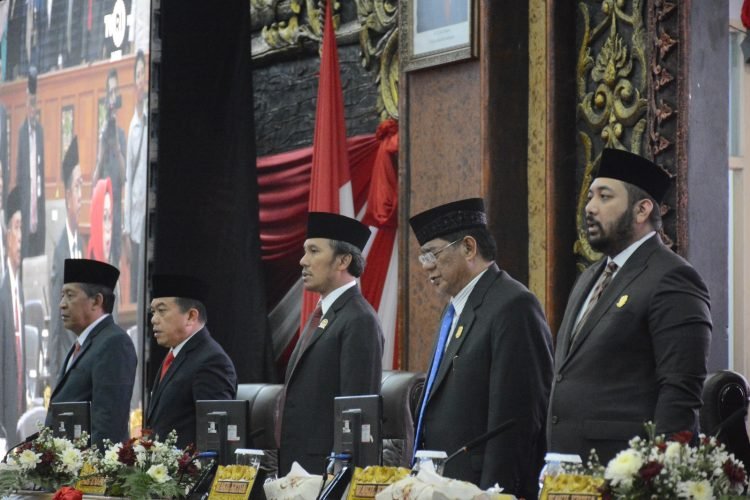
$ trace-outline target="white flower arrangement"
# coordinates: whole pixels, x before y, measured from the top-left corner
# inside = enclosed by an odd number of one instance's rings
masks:
[[[725,447],[714,438],[700,435],[696,446],[689,445],[694,436],[689,432],[678,433],[668,439],[664,435],[656,436],[654,423],[645,424],[648,438],[635,437],[629,441],[629,448],[620,452],[604,467],[600,466],[594,450],[587,467],[570,465],[564,466],[565,472],[601,477],[605,480],[601,491],[603,499],[674,499],[699,500],[740,498],[748,484],[747,474],[742,463],[726,451]]]
[[[87,449],[88,437],[85,433],[78,439],[73,442],[66,439],[53,437],[51,429],[42,427],[37,437],[13,450],[9,453],[6,466],[0,469],[0,496],[24,488],[41,488],[54,491],[63,485],[70,484],[75,480],[85,460],[94,453]]]
[[[105,479],[107,496],[126,496],[133,499],[164,498],[182,498],[196,481],[200,466],[194,461],[196,454],[191,446],[183,450],[176,448],[177,435],[172,431],[164,442],[160,442],[147,435],[121,443],[104,442],[104,451],[87,447],[88,435],[74,442],[52,436],[51,428],[42,428],[38,437],[9,453],[7,464],[0,464],[0,498],[13,492],[26,489],[43,489],[54,492],[62,487],[75,485],[78,481],[94,478]]]

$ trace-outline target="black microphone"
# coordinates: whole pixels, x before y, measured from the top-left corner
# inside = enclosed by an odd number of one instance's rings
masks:
[[[444,462],[446,464],[455,457],[463,453],[467,452],[488,441],[500,433],[515,425],[516,421],[515,419],[511,419],[502,423],[496,427],[473,439],[450,455]]]
[[[40,432],[36,432],[26,437],[22,442],[21,442],[9,448],[2,461],[3,463],[7,463],[7,459],[12,451],[19,447],[32,441],[36,439],[40,434]]]

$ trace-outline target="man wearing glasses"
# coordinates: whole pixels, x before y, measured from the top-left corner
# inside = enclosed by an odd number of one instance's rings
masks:
[[[500,269],[494,261],[497,247],[487,228],[487,220],[482,199],[474,198],[454,202],[433,208],[412,217],[409,222],[421,247],[419,261],[431,284],[441,294],[450,298],[442,316],[417,421],[415,449],[441,450],[451,454],[472,440],[508,421],[514,422],[512,427],[470,451],[459,455],[445,465],[445,476],[472,482],[484,488],[497,484],[519,497],[537,498],[537,473],[541,468],[546,447],[544,434],[546,413],[552,375],[552,357],[551,336],[539,302],[529,290]]]

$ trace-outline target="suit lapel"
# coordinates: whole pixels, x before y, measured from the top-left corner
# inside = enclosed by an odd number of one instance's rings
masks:
[[[287,384],[290,381],[305,354],[309,352],[312,346],[322,337],[326,330],[330,329],[334,322],[338,312],[350,299],[359,293],[358,285],[355,285],[348,289],[337,299],[334,302],[328,310],[322,317],[318,327],[314,331],[310,339],[307,343],[303,350],[299,350],[299,339],[292,356],[294,364],[286,379]],[[293,361],[290,358],[290,363]]]
[[[492,264],[487,270],[477,283],[472,291],[456,324],[455,330],[451,332],[450,342],[443,356],[428,398],[433,396],[440,385],[452,368],[454,359],[458,354],[462,345],[471,333],[471,328],[476,318],[476,314],[475,310],[482,305],[485,296],[490,287],[500,276],[500,271],[496,264]]]
[[[606,264],[606,258],[588,268],[581,277],[580,286],[575,287],[569,300],[568,311],[565,322],[562,324],[558,334],[560,337],[557,342],[556,357],[556,361],[562,362],[568,354],[570,349],[570,339],[575,327],[577,317],[586,298],[593,287]]]
[[[89,334],[81,348],[81,349],[78,355],[71,365],[69,370],[67,368],[68,362],[73,353],[75,348],[75,343],[71,348],[65,358],[58,382],[52,394],[53,397],[63,385],[68,375],[76,365],[80,363],[85,354],[90,350],[92,345],[95,341],[96,336],[106,327],[113,323],[112,317],[108,316],[101,321]]]
[[[615,276],[610,284],[605,290],[587,318],[580,331],[572,343],[565,359],[566,363],[570,359],[585,341],[598,324],[603,315],[607,312],[622,295],[623,290],[648,267],[648,259],[660,243],[658,235],[654,236],[642,244],[628,260],[622,268]],[[607,259],[603,259],[603,266]]]
[[[160,381],[161,367],[165,361],[163,359],[159,371],[156,375],[156,382],[154,386],[148,409],[147,422],[150,417],[163,391],[180,367],[188,358],[191,352],[202,344],[203,339],[209,334],[205,327],[193,335],[189,341],[182,347],[162,379]]]

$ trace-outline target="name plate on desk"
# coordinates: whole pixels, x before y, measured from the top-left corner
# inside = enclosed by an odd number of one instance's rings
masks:
[[[93,475],[96,473],[96,469],[86,462],[82,468],[80,474],[81,479],[75,483],[75,488],[85,494],[96,495],[102,495],[106,492],[107,486],[106,478],[101,476]]]
[[[560,474],[552,476],[546,476],[544,479],[544,484],[542,492],[540,496],[540,500],[601,500],[602,496],[599,490],[604,483],[604,479],[591,476],[570,474]]]
[[[226,466],[219,466],[210,490],[209,496],[209,500],[230,500],[249,499],[251,491],[257,475],[256,469],[252,466],[236,465],[230,465]]]
[[[347,500],[365,500],[374,499],[376,495],[393,483],[409,475],[410,471],[409,469],[398,467],[370,466],[363,469],[358,467],[355,469],[348,495]]]

